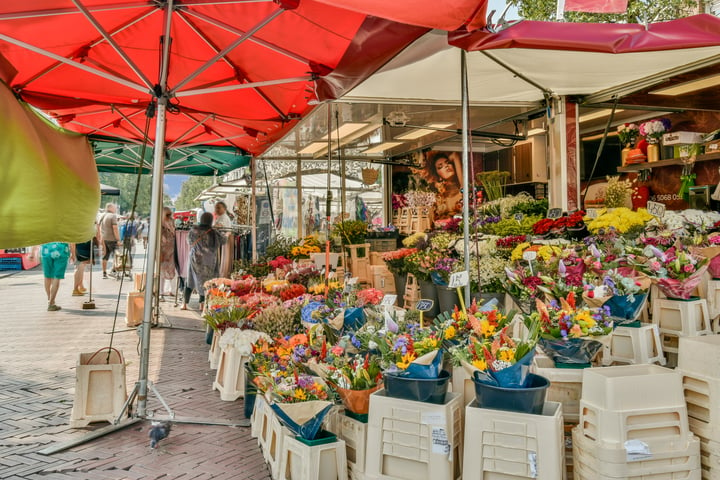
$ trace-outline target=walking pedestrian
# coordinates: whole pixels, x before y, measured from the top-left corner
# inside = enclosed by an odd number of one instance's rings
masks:
[[[118,221],[116,213],[116,207],[113,203],[108,203],[105,208],[105,212],[101,217],[99,221],[100,233],[101,237],[100,242],[103,247],[102,266],[103,276],[104,280],[108,278],[107,271],[107,264],[110,257],[113,253],[120,239],[118,225]]]
[[[141,223],[141,235],[144,249],[147,249],[148,240],[149,232],[149,217],[144,219],[143,219]]]
[[[75,262],[74,283],[72,295],[75,296],[82,296],[88,291],[83,287],[85,268],[90,262],[90,251],[92,247],[92,239],[86,242],[80,243],[74,245],[75,255]]]
[[[172,215],[172,210],[168,207],[164,207],[163,212],[161,236],[160,255],[160,263],[161,285],[160,290],[164,295],[169,296],[173,295],[171,290],[165,290],[166,282],[171,281],[175,278],[176,271],[175,264],[175,227]]]
[[[44,279],[44,284],[48,302],[47,311],[57,311],[62,309],[56,303],[56,298],[59,288],[60,280],[64,279],[67,266],[69,259],[74,260],[73,248],[65,242],[51,242],[34,248],[30,256],[33,261],[37,258],[38,248],[40,251],[40,259],[42,264]]]
[[[189,301],[193,290],[197,291],[200,297],[200,310],[204,310],[205,294],[204,283],[209,280],[218,276],[219,270],[219,251],[226,240],[225,236],[216,231],[212,226],[213,220],[213,213],[205,212],[201,216],[199,225],[193,227],[188,236],[188,242],[190,246],[189,263],[189,273],[184,292],[182,310],[187,310]]]

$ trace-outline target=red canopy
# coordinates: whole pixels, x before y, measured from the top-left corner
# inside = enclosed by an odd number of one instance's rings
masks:
[[[166,3],[147,0],[35,0],[31,2],[3,2],[0,6],[0,52],[18,72],[8,84],[25,100],[57,117],[63,127],[76,131],[140,141],[146,128],[145,114],[159,79],[159,65],[169,24],[169,71],[167,83],[171,106],[166,135],[167,144],[229,144],[254,154],[261,153],[311,110],[315,100],[339,95],[361,81],[426,31],[426,27],[406,25],[310,0],[246,1],[176,0],[166,23]],[[151,138],[155,129],[152,120],[148,131]],[[472,3],[458,0],[459,6]],[[411,20],[419,19],[417,10]]]
[[[720,42],[720,18],[706,13],[685,18],[647,25],[630,24],[550,22],[532,21],[521,21],[497,33],[489,33],[485,31],[468,32],[462,29],[449,34],[449,41],[451,45],[470,51],[517,48],[590,52],[619,54],[625,53],[659,51],[718,46]]]

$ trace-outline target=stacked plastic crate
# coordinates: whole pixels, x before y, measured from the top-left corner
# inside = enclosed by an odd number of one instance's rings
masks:
[[[520,480],[524,479],[561,480],[566,478],[564,454],[562,405],[557,402],[545,402],[542,413],[538,415],[525,413],[478,408],[474,401],[466,407],[463,465],[463,480]]]
[[[720,372],[718,368],[720,360],[720,336],[713,336],[681,338],[679,346],[678,372],[681,374],[684,394],[688,412],[690,430],[700,438],[701,448],[702,478],[710,480],[720,479]]]
[[[677,372],[653,365],[630,365],[592,369],[585,369],[580,407],[580,423],[573,431],[574,475],[575,480],[645,479],[650,478],[700,480],[700,441],[689,431],[687,411],[684,400],[681,376]]]
[[[371,394],[368,423],[367,443],[365,457],[365,478],[372,480],[459,480],[462,476],[461,470],[463,446],[462,395],[451,392],[447,393],[443,404],[435,404],[388,397],[383,389]]]

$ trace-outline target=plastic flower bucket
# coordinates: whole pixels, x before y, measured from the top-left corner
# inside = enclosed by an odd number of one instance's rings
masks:
[[[387,373],[384,377],[384,384],[387,395],[390,397],[435,404],[444,404],[451,376],[448,371],[442,370],[438,378],[415,378]]]
[[[529,374],[526,388],[506,388],[483,383],[479,378],[476,374],[473,378],[475,387],[477,406],[480,408],[484,408],[509,411],[541,415],[545,401],[547,389],[550,384],[549,380],[544,377],[533,374]]]

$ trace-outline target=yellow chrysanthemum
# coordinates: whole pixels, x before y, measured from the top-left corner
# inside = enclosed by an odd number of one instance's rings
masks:
[[[511,253],[511,260],[514,261],[520,260],[522,259],[524,250],[528,248],[531,244],[528,242],[524,242],[519,244],[515,247]]]
[[[496,327],[486,320],[482,320],[480,323],[481,333],[483,337],[488,338],[493,335],[494,335]]]
[[[444,337],[446,340],[450,340],[454,338],[455,338],[457,332],[456,331],[455,327],[451,325],[446,329],[444,333]]]
[[[480,370],[486,370],[487,368],[487,364],[485,360],[483,359],[477,359],[472,361],[472,365]]]
[[[497,359],[503,361],[507,362],[511,362],[514,358],[515,355],[513,350],[508,348],[509,349],[504,349],[498,352],[497,357]]]
[[[410,364],[415,358],[414,354],[409,353],[404,355],[400,361],[396,362],[396,366],[401,369],[407,369]]]
[[[297,389],[296,389],[294,393],[294,397],[295,399],[303,401],[304,400],[307,398],[306,395],[305,391],[299,388]]]

